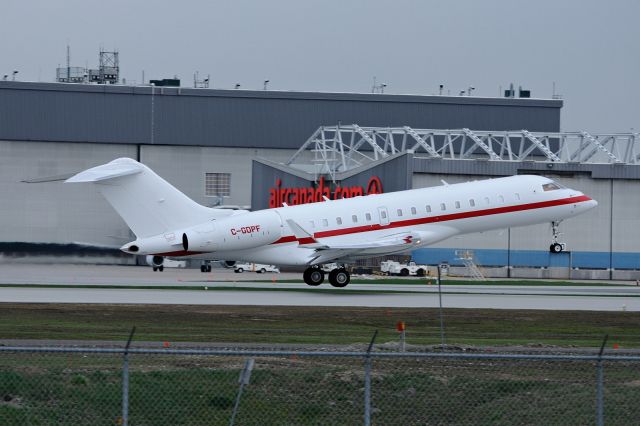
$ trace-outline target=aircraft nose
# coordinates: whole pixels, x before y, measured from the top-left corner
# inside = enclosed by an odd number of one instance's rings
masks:
[[[598,204],[598,203],[596,200],[589,198],[589,200],[584,203],[587,211],[588,210],[595,208]]]

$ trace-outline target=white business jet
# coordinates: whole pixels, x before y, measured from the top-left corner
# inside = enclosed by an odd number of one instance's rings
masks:
[[[332,263],[339,265],[328,273],[329,282],[336,287],[344,287],[350,282],[350,275],[344,266],[358,258],[407,252],[461,234],[549,222],[553,225],[552,253],[562,251],[563,247],[558,241],[557,224],[563,220],[585,212],[597,206],[597,202],[579,191],[567,188],[545,177],[529,175],[515,176],[410,190],[292,206],[250,212],[208,208],[196,203],[144,165],[129,158],[121,158],[76,174],[65,182],[92,182],[136,235],[137,239],[121,247],[122,251],[136,255],[242,261],[268,264],[308,266],[303,275],[307,285],[316,286],[323,282],[325,273],[321,265]]]

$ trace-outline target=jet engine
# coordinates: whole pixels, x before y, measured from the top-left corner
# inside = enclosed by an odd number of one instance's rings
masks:
[[[183,232],[181,238],[183,251],[208,252],[249,249],[270,244],[278,240],[282,235],[282,224],[280,216],[274,211],[265,210],[243,215],[237,215],[203,224],[189,229]]]
[[[282,223],[280,215],[274,211],[265,210],[256,212],[232,216],[216,220],[212,220],[181,230],[177,230],[154,236],[138,239],[122,246],[121,250],[127,253],[143,255],[148,254],[160,256],[180,256],[209,252],[250,249],[270,244],[282,237]]]

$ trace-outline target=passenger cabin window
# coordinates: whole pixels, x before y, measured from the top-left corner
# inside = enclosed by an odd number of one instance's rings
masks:
[[[328,219],[322,219],[322,224],[324,227],[328,227]]]
[[[343,224],[342,223],[342,219],[341,217],[337,217],[336,219],[336,223],[339,225]]]
[[[500,203],[504,203],[504,196],[500,195],[498,197],[498,202]]]
[[[310,222],[309,220],[310,226],[311,228],[315,228],[315,223],[312,219]]]
[[[431,208],[431,206],[430,205],[426,205],[426,212],[429,213],[432,211]]]
[[[515,199],[519,201],[520,200],[520,196],[519,193],[515,193]]]
[[[412,215],[416,215],[417,213],[417,211],[415,207],[411,207],[411,211]]]
[[[469,201],[469,205],[472,207],[475,207],[475,201],[474,199],[470,199]]]
[[[549,182],[551,183],[544,184],[542,185],[543,191],[550,191],[562,189],[561,186],[554,182]]]
[[[370,213],[366,213],[365,215],[366,221],[371,221],[372,219],[372,218]]]
[[[456,209],[460,209],[461,205],[460,201],[455,201],[455,205]]]
[[[357,223],[358,222],[357,215],[352,215],[352,221],[353,223]]]
[[[380,210],[380,215],[382,219],[386,219],[387,217],[387,212],[383,210],[381,212]]]
[[[445,203],[441,203],[440,206],[442,211],[446,210],[446,206]]]
[[[402,217],[403,215],[402,209],[397,209],[397,215],[398,217]]]
[[[490,204],[490,200],[489,197],[485,197],[484,200],[486,205],[489,205]]]

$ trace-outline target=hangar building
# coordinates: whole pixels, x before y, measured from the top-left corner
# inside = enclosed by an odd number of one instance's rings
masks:
[[[640,230],[631,223],[640,206],[640,174],[637,162],[637,135],[615,135],[609,141],[598,135],[568,135],[559,133],[562,100],[534,99],[194,89],[166,87],[0,82],[0,186],[5,199],[0,206],[0,247],[5,258],[14,258],[25,250],[42,253],[74,250],[69,243],[117,247],[132,239],[129,229],[93,189],[82,185],[65,185],[59,180],[75,172],[125,156],[140,160],[200,204],[268,208],[271,188],[318,186],[321,180],[333,189],[368,186],[371,176],[377,176],[384,191],[439,185],[442,178],[449,183],[519,173],[541,173],[584,191],[600,202],[600,208],[563,226],[567,252],[553,258],[547,251],[551,233],[543,226],[494,232],[450,240],[414,253],[416,261],[457,263],[456,249],[473,249],[478,263],[497,274],[527,267],[549,269],[558,266],[591,270],[592,276],[634,273],[640,267],[639,252]],[[356,148],[347,160],[326,154],[339,133],[343,146]],[[95,262],[131,262],[130,258],[99,253],[84,260]]]

